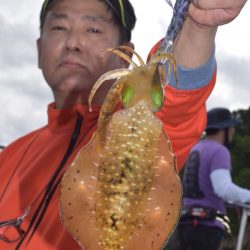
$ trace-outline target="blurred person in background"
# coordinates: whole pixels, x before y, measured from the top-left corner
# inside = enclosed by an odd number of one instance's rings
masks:
[[[224,230],[230,230],[229,225],[229,221],[226,215],[225,203],[240,205],[246,203],[250,203],[250,190],[239,187],[232,182],[231,172],[232,168],[231,159],[229,148],[235,134],[235,126],[239,125],[240,121],[234,118],[231,112],[225,108],[214,108],[208,112],[208,116],[207,126],[205,132],[205,138],[199,141],[192,149],[185,165],[183,179],[183,203],[182,216],[176,234],[181,247],[177,250],[215,250],[219,249],[220,243],[223,238]]]

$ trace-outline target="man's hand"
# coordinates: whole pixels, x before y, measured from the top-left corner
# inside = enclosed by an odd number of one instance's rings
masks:
[[[236,18],[247,1],[248,0],[190,0],[192,1],[189,8],[189,15],[185,21],[181,31],[179,37],[175,43],[175,56],[178,64],[182,65],[189,68],[193,68],[198,67],[204,64],[211,56],[214,50],[215,41],[215,37],[217,30],[218,26],[231,22],[232,20]]]
[[[200,25],[208,26],[212,27],[216,27],[230,22],[237,17],[243,7],[247,1],[248,0],[192,0],[192,2],[189,9],[189,14],[192,20]]]

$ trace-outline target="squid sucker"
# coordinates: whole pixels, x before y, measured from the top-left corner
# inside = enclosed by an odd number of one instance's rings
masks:
[[[162,107],[164,100],[164,86],[166,79],[165,70],[160,62],[163,59],[169,61],[169,75],[172,68],[176,71],[176,63],[171,53],[159,53],[152,57],[146,65],[139,55],[129,47],[121,46],[120,47],[108,50],[130,63],[131,69],[119,69],[108,72],[99,78],[95,84],[89,96],[89,106],[91,111],[91,102],[97,89],[107,80],[116,79],[107,95],[101,108],[96,131],[90,142],[79,151],[76,158],[66,171],[61,182],[60,196],[61,218],[65,227],[83,249],[90,250],[161,250],[178,223],[180,211],[182,190],[179,177],[176,168],[176,161],[169,138],[163,129],[163,125],[160,119],[153,114]],[[125,52],[131,53],[137,57],[139,65],[130,59]],[[116,111],[118,106],[123,106],[120,110]]]

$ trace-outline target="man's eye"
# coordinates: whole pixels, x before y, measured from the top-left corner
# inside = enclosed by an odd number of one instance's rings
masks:
[[[100,30],[99,30],[95,28],[90,28],[89,27],[88,32],[93,33],[101,33]]]
[[[52,27],[52,30],[59,31],[67,30],[66,29],[66,28],[62,26],[56,26]]]

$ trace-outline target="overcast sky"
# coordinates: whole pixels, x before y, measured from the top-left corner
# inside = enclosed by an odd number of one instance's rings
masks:
[[[40,10],[43,0],[1,0],[0,17],[0,103],[1,110],[0,121],[0,144],[5,145],[32,130],[46,124],[47,118],[47,104],[52,101],[52,94],[43,79],[40,71],[37,67],[36,39],[39,35],[38,20]],[[216,106],[226,106],[232,110],[249,108],[250,80],[250,31],[249,27],[250,21],[250,5],[249,1],[238,18],[228,25],[220,27],[216,41],[216,52],[218,64],[218,78],[216,87],[208,101],[207,105],[209,109]],[[166,4],[164,0],[131,0],[135,8],[138,21],[132,39],[136,46],[136,50],[145,58],[152,45],[162,37],[164,36],[172,14],[170,7]]]

